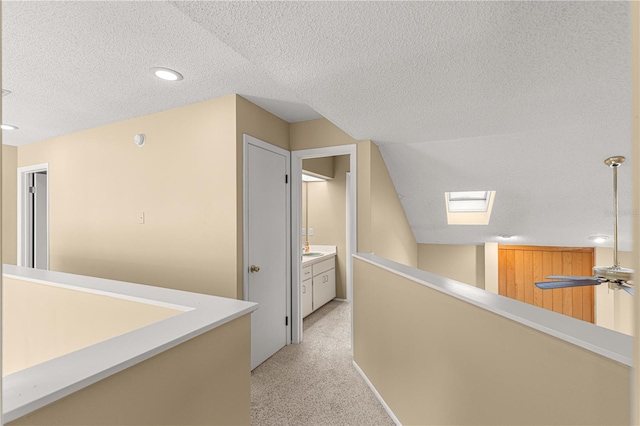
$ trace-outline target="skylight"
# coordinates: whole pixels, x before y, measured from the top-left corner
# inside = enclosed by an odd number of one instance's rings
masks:
[[[486,212],[488,208],[491,196],[491,191],[462,191],[460,192],[450,192],[446,193],[448,197],[448,211],[453,212]]]
[[[448,225],[488,225],[495,196],[495,191],[461,191],[459,192],[445,192],[445,199]]]

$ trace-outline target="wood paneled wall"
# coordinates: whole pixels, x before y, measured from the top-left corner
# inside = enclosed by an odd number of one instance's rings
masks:
[[[499,284],[499,294],[527,303],[593,323],[594,319],[594,286],[588,286],[548,290],[541,290],[534,285],[535,282],[544,281],[546,276],[553,275],[567,275],[592,276],[592,271],[594,259],[594,248],[580,248],[500,245],[498,250]]]

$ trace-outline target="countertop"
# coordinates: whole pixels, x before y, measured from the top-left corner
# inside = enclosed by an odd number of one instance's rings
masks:
[[[314,256],[302,256],[302,266],[306,267],[311,265],[328,259],[336,255],[337,251],[336,246],[330,245],[310,245],[310,249],[309,253],[321,253],[320,255]]]

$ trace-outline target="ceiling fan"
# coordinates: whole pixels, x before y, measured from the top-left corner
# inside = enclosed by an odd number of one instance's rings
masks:
[[[621,156],[607,157],[607,159],[603,162],[613,170],[613,191],[614,195],[613,199],[614,217],[614,265],[610,267],[593,267],[593,277],[577,276],[565,276],[557,275],[545,277],[547,279],[560,280],[562,281],[540,282],[534,283],[538,288],[545,289],[552,289],[582,286],[598,285],[604,283],[608,283],[610,288],[615,289],[621,289],[634,296],[634,291],[633,284],[629,282],[632,278],[633,274],[633,270],[620,267],[618,260],[618,207],[617,184],[617,169],[625,161],[625,157]]]

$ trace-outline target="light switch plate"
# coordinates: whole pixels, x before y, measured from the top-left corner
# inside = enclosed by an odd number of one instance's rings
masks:
[[[309,228],[309,235],[312,236],[314,235],[314,231],[313,228]]]

